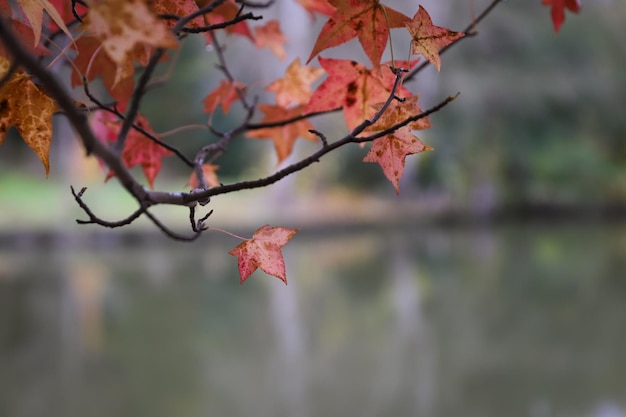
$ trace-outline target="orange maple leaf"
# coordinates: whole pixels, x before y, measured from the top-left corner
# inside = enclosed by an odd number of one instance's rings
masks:
[[[373,113],[371,105],[377,103],[386,101],[393,87],[395,76],[388,66],[383,65],[375,69],[369,69],[355,61],[324,58],[319,57],[319,62],[328,74],[328,78],[316,89],[305,110],[306,113],[324,111],[342,107],[348,128],[352,130]],[[400,97],[407,97],[411,95],[410,91],[401,85],[395,93]],[[409,63],[397,60],[396,65],[407,68],[413,65],[416,61]]]
[[[131,129],[128,134],[122,154],[122,161],[129,169],[140,164],[151,189],[153,187],[155,178],[160,171],[162,164],[162,158],[166,156],[172,155],[172,152],[151,140],[135,129]],[[104,111],[96,111],[91,120],[91,124],[95,135],[101,140],[107,142],[115,142],[121,128],[121,120],[111,113]],[[138,115],[136,119],[135,124],[154,135],[147,119],[142,115]],[[114,174],[109,172],[106,179],[111,178]]]
[[[313,125],[308,121],[303,119],[295,122],[289,123],[274,127],[268,127],[250,131],[245,136],[258,139],[273,139],[279,164],[292,153],[294,142],[300,137],[309,140],[314,141],[319,138],[308,130],[314,129]],[[304,105],[299,106],[289,109],[279,106],[260,104],[259,108],[265,113],[265,117],[260,122],[265,123],[279,122],[299,116],[303,114]]]
[[[219,165],[208,164],[204,164],[202,167],[204,179],[206,183],[209,187],[216,187],[220,185],[216,172],[219,168]],[[187,184],[192,190],[198,188],[198,179],[196,174],[193,171]]]
[[[368,57],[374,66],[380,65],[381,58],[387,44],[390,29],[404,27],[405,23],[410,21],[409,17],[389,7],[383,5],[377,0],[330,0],[331,4],[336,7],[335,12],[325,24],[317,39],[307,63],[323,50],[332,47],[337,46],[357,37]]]
[[[115,78],[116,83],[124,77],[128,63],[134,56],[134,51],[137,46],[148,46],[158,48],[176,48],[178,44],[176,38],[163,21],[159,19],[149,7],[146,0],[119,0],[93,1],[88,2],[90,9],[85,19],[85,23],[89,30],[101,41],[103,50],[118,66]]]
[[[287,41],[280,28],[279,22],[276,20],[271,20],[266,25],[260,26],[255,28],[255,43],[258,48],[269,47],[272,52],[282,60],[285,58],[286,54],[283,44],[285,44]]]
[[[395,131],[378,139],[374,140],[372,147],[363,160],[365,162],[377,162],[381,167],[386,177],[391,181],[395,188],[397,194],[399,194],[399,181],[403,173],[405,165],[405,159],[407,155],[414,154],[432,149],[421,142],[411,131],[410,127],[404,126]]]
[[[410,22],[405,24],[412,38],[412,54],[421,54],[434,65],[439,72],[441,64],[439,53],[440,49],[452,43],[465,35],[461,32],[455,32],[445,28],[433,25],[430,17],[426,10],[420,5],[419,9]]]
[[[300,104],[304,105],[308,103],[312,94],[311,84],[324,73],[324,69],[309,67],[302,67],[300,63],[300,59],[296,58],[289,66],[286,71],[284,78],[275,81],[266,87],[266,90],[271,91],[276,93],[276,101],[278,105],[284,107],[288,106],[292,103]]]
[[[581,9],[581,5],[580,0],[542,0],[542,4],[546,6],[551,6],[551,16],[553,23],[555,32],[558,32],[561,26],[565,20],[565,7],[569,10],[574,13],[578,13]]]
[[[333,15],[336,9],[326,0],[296,0],[302,7],[309,12],[311,18],[315,19],[315,12],[329,16]]]
[[[212,113],[217,109],[218,105],[221,105],[224,114],[228,113],[233,102],[239,99],[239,95],[237,90],[244,90],[245,85],[236,81],[232,82],[228,80],[222,80],[219,86],[209,93],[204,100],[204,111],[208,113]]]
[[[198,4],[193,0],[153,0],[152,6],[155,13],[166,15],[172,15],[182,17],[184,17],[198,11]],[[186,25],[189,27],[197,27],[205,25],[202,16],[198,16]],[[170,28],[175,25],[177,21],[175,20],[166,20],[167,24]]]
[[[424,113],[418,103],[418,95],[410,97],[406,98],[402,101],[394,100],[383,113],[377,121],[366,129],[366,131],[379,131],[391,128],[397,124],[404,121],[409,118]],[[411,122],[407,126],[412,130],[419,130],[431,128],[429,117],[424,118]],[[371,106],[377,111],[383,107],[384,103],[378,103]]]
[[[238,267],[240,274],[240,284],[244,282],[257,268],[261,268],[264,272],[278,278],[287,284],[285,264],[281,249],[299,230],[280,227],[272,227],[266,225],[256,230],[251,239],[246,240],[231,250],[228,254],[238,257]]]
[[[22,69],[18,69],[12,75],[0,88],[0,145],[4,142],[8,130],[11,126],[15,126],[19,134],[26,143],[37,155],[45,167],[47,177],[49,173],[49,154],[52,137],[52,116],[57,109],[56,102],[37,87],[26,73]],[[0,57],[0,77],[4,76],[8,71],[10,63],[5,59]]]
[[[38,46],[40,39],[42,30],[43,18],[43,11],[45,10],[55,23],[60,27],[70,40],[74,40],[69,30],[54,5],[47,0],[17,0],[31,26],[34,36],[34,46]]]
[[[211,12],[203,16],[207,25],[216,25],[231,21],[239,15],[240,7],[236,4],[234,0],[226,0]],[[253,41],[253,36],[246,21],[241,21],[226,27],[225,29],[227,33],[235,34],[247,37],[248,38]],[[196,0],[196,2],[200,8],[205,6],[214,1],[212,0]]]

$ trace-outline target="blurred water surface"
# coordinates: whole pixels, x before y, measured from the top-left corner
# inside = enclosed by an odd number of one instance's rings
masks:
[[[284,248],[290,285],[257,272],[244,286],[239,286],[235,258],[225,255],[234,242],[217,238],[190,245],[168,243],[141,245],[55,245],[37,250],[0,249],[0,415],[8,417],[59,417],[342,416],[529,416],[533,417],[566,416],[625,417],[626,413],[626,225],[556,226],[530,225],[472,229],[421,229],[365,230],[348,233],[301,233]]]

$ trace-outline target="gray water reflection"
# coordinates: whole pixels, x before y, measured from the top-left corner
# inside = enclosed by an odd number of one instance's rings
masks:
[[[240,287],[233,257],[223,255],[232,242],[213,241],[195,246],[182,245],[90,250],[86,248],[49,249],[31,252],[0,250],[0,417],[62,417],[329,416],[562,416],[625,417],[626,408],[626,226],[574,227],[532,226],[477,230],[397,230],[326,236],[300,235],[284,249],[290,281],[289,287],[260,273]]]

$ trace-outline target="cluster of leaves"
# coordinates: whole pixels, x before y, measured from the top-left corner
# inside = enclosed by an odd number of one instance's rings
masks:
[[[406,156],[432,149],[422,143],[413,131],[430,128],[429,116],[455,99],[449,96],[426,112],[420,107],[418,96],[404,85],[429,63],[441,70],[440,52],[474,32],[476,25],[502,0],[496,0],[463,31],[458,32],[434,25],[426,10],[421,5],[412,18],[376,0],[295,0],[315,18],[319,14],[327,18],[304,67],[298,57],[287,68],[284,77],[266,85],[266,90],[275,94],[275,103],[258,103],[244,83],[234,78],[223,52],[227,36],[239,36],[248,39],[253,47],[268,48],[280,59],[285,59],[285,39],[277,20],[250,25],[263,18],[259,13],[273,5],[273,0],[262,3],[243,0],[18,0],[13,4],[0,0],[0,144],[4,141],[8,128],[13,126],[41,160],[48,176],[53,114],[65,114],[88,152],[96,156],[108,170],[107,178],[115,177],[137,201],[140,208],[122,221],[108,221],[97,216],[83,200],[85,188],[72,194],[89,219],[77,221],[111,227],[125,226],[144,215],[171,238],[191,241],[212,228],[206,225],[210,213],[196,220],[196,209],[209,203],[211,197],[235,191],[267,186],[318,161],[324,155],[349,143],[372,144],[363,161],[378,163],[398,193]],[[205,97],[207,143],[191,158],[183,154],[172,140],[165,141],[154,133],[146,116],[139,112],[141,102],[154,77],[155,68],[179,47],[182,38],[201,35],[213,48],[220,62],[212,75],[221,79],[219,86]],[[217,178],[215,161],[225,152],[233,139],[272,139],[279,164],[291,154],[297,138],[320,142],[319,150],[267,177],[223,185]],[[229,253],[238,257],[241,283],[258,268],[287,282],[281,248],[298,230],[263,226]],[[191,191],[170,193],[152,190],[165,156],[175,156],[189,167]],[[171,230],[148,210],[159,203],[189,207],[192,235],[186,237]],[[418,60],[381,62],[392,28],[410,33],[412,55],[420,55],[426,60],[416,67]],[[370,62],[318,57],[321,68],[308,65],[320,52],[357,38]],[[350,133],[333,141],[315,129],[310,119],[341,110]],[[212,127],[211,118],[218,108],[227,114],[235,101],[247,111],[240,123],[224,133]],[[565,7],[577,13],[580,6],[577,0],[541,0],[551,8],[555,31],[563,24]],[[48,68],[60,61],[72,66],[71,80],[62,80]],[[81,87],[90,101],[82,104],[73,99],[68,87]],[[90,84],[100,78],[109,98],[104,99],[91,92]],[[150,188],[142,187],[130,169],[140,165]],[[313,84],[325,74],[326,78],[313,90]],[[253,122],[259,110],[264,114],[260,121]]]

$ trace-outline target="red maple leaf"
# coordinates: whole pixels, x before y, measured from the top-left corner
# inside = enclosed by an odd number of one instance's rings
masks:
[[[305,110],[306,113],[330,110],[339,107],[343,108],[344,115],[348,128],[352,130],[375,112],[371,109],[373,104],[386,101],[393,87],[395,76],[388,66],[382,65],[375,69],[369,69],[355,61],[325,58],[320,57],[319,62],[328,74],[328,78],[316,89]],[[410,91],[401,85],[395,93],[400,97],[407,97],[411,95]],[[396,65],[407,68],[413,65],[416,61],[409,63],[397,60]]]
[[[299,230],[280,227],[272,227],[265,225],[256,231],[251,239],[246,240],[231,250],[228,254],[238,257],[238,266],[240,274],[240,283],[244,282],[257,268],[261,268],[264,272],[280,279],[287,285],[285,264],[283,256],[280,250]]]
[[[420,5],[418,11],[414,16],[412,20],[405,25],[412,37],[412,54],[421,54],[434,65],[440,71],[440,61],[439,50],[464,36],[464,33],[452,31],[446,28],[433,25],[430,17],[426,10]]]
[[[140,164],[151,189],[153,187],[154,181],[161,168],[163,156],[172,155],[172,152],[153,141],[135,129],[131,129],[127,136],[122,156],[122,161],[129,169]],[[121,128],[121,120],[111,113],[103,111],[97,111],[91,121],[93,132],[101,140],[107,142],[112,142],[116,140]],[[147,119],[142,115],[138,115],[135,124],[154,135]],[[108,172],[107,179],[112,177],[114,173]]]
[[[551,6],[551,15],[555,31],[558,32],[561,26],[565,20],[565,7],[569,10],[574,13],[578,13],[581,9],[581,5],[580,0],[542,0],[542,4],[546,6]]]
[[[377,0],[328,0],[336,8],[335,12],[326,23],[319,35],[307,63],[323,50],[332,47],[337,46],[357,37],[368,57],[374,66],[378,66],[388,41],[389,29],[403,27],[410,19],[405,15],[389,7],[383,5]]]
[[[292,123],[285,123],[279,126],[263,128],[247,132],[245,136],[258,139],[273,139],[278,159],[279,164],[292,153],[294,142],[300,137],[309,140],[314,141],[319,138],[310,131],[315,127],[308,121],[303,119]],[[260,104],[259,108],[265,113],[265,117],[260,122],[265,123],[279,122],[302,115],[304,107],[302,105],[289,109],[279,106]]]
[[[96,38],[92,36],[83,36],[75,42],[74,46],[77,50],[78,54],[74,61],[72,68],[71,85],[74,86],[82,85],[82,77],[85,76],[88,81],[93,81],[96,77],[101,76],[104,86],[111,96],[117,101],[119,110],[123,111],[131,97],[134,89],[134,66],[131,60],[127,61],[127,64],[120,68],[109,56],[100,50],[101,42]]]
[[[381,167],[386,177],[391,181],[395,188],[398,195],[399,193],[399,181],[403,173],[405,165],[405,159],[407,155],[414,154],[433,149],[423,144],[413,133],[408,126],[404,126],[389,134],[374,140],[372,147],[363,160],[365,162],[377,162]]]
[[[228,113],[233,102],[239,99],[239,95],[237,90],[244,90],[245,85],[236,81],[222,80],[219,86],[209,93],[204,100],[204,111],[208,113],[213,113],[216,109],[218,105],[221,105],[224,114]]]

